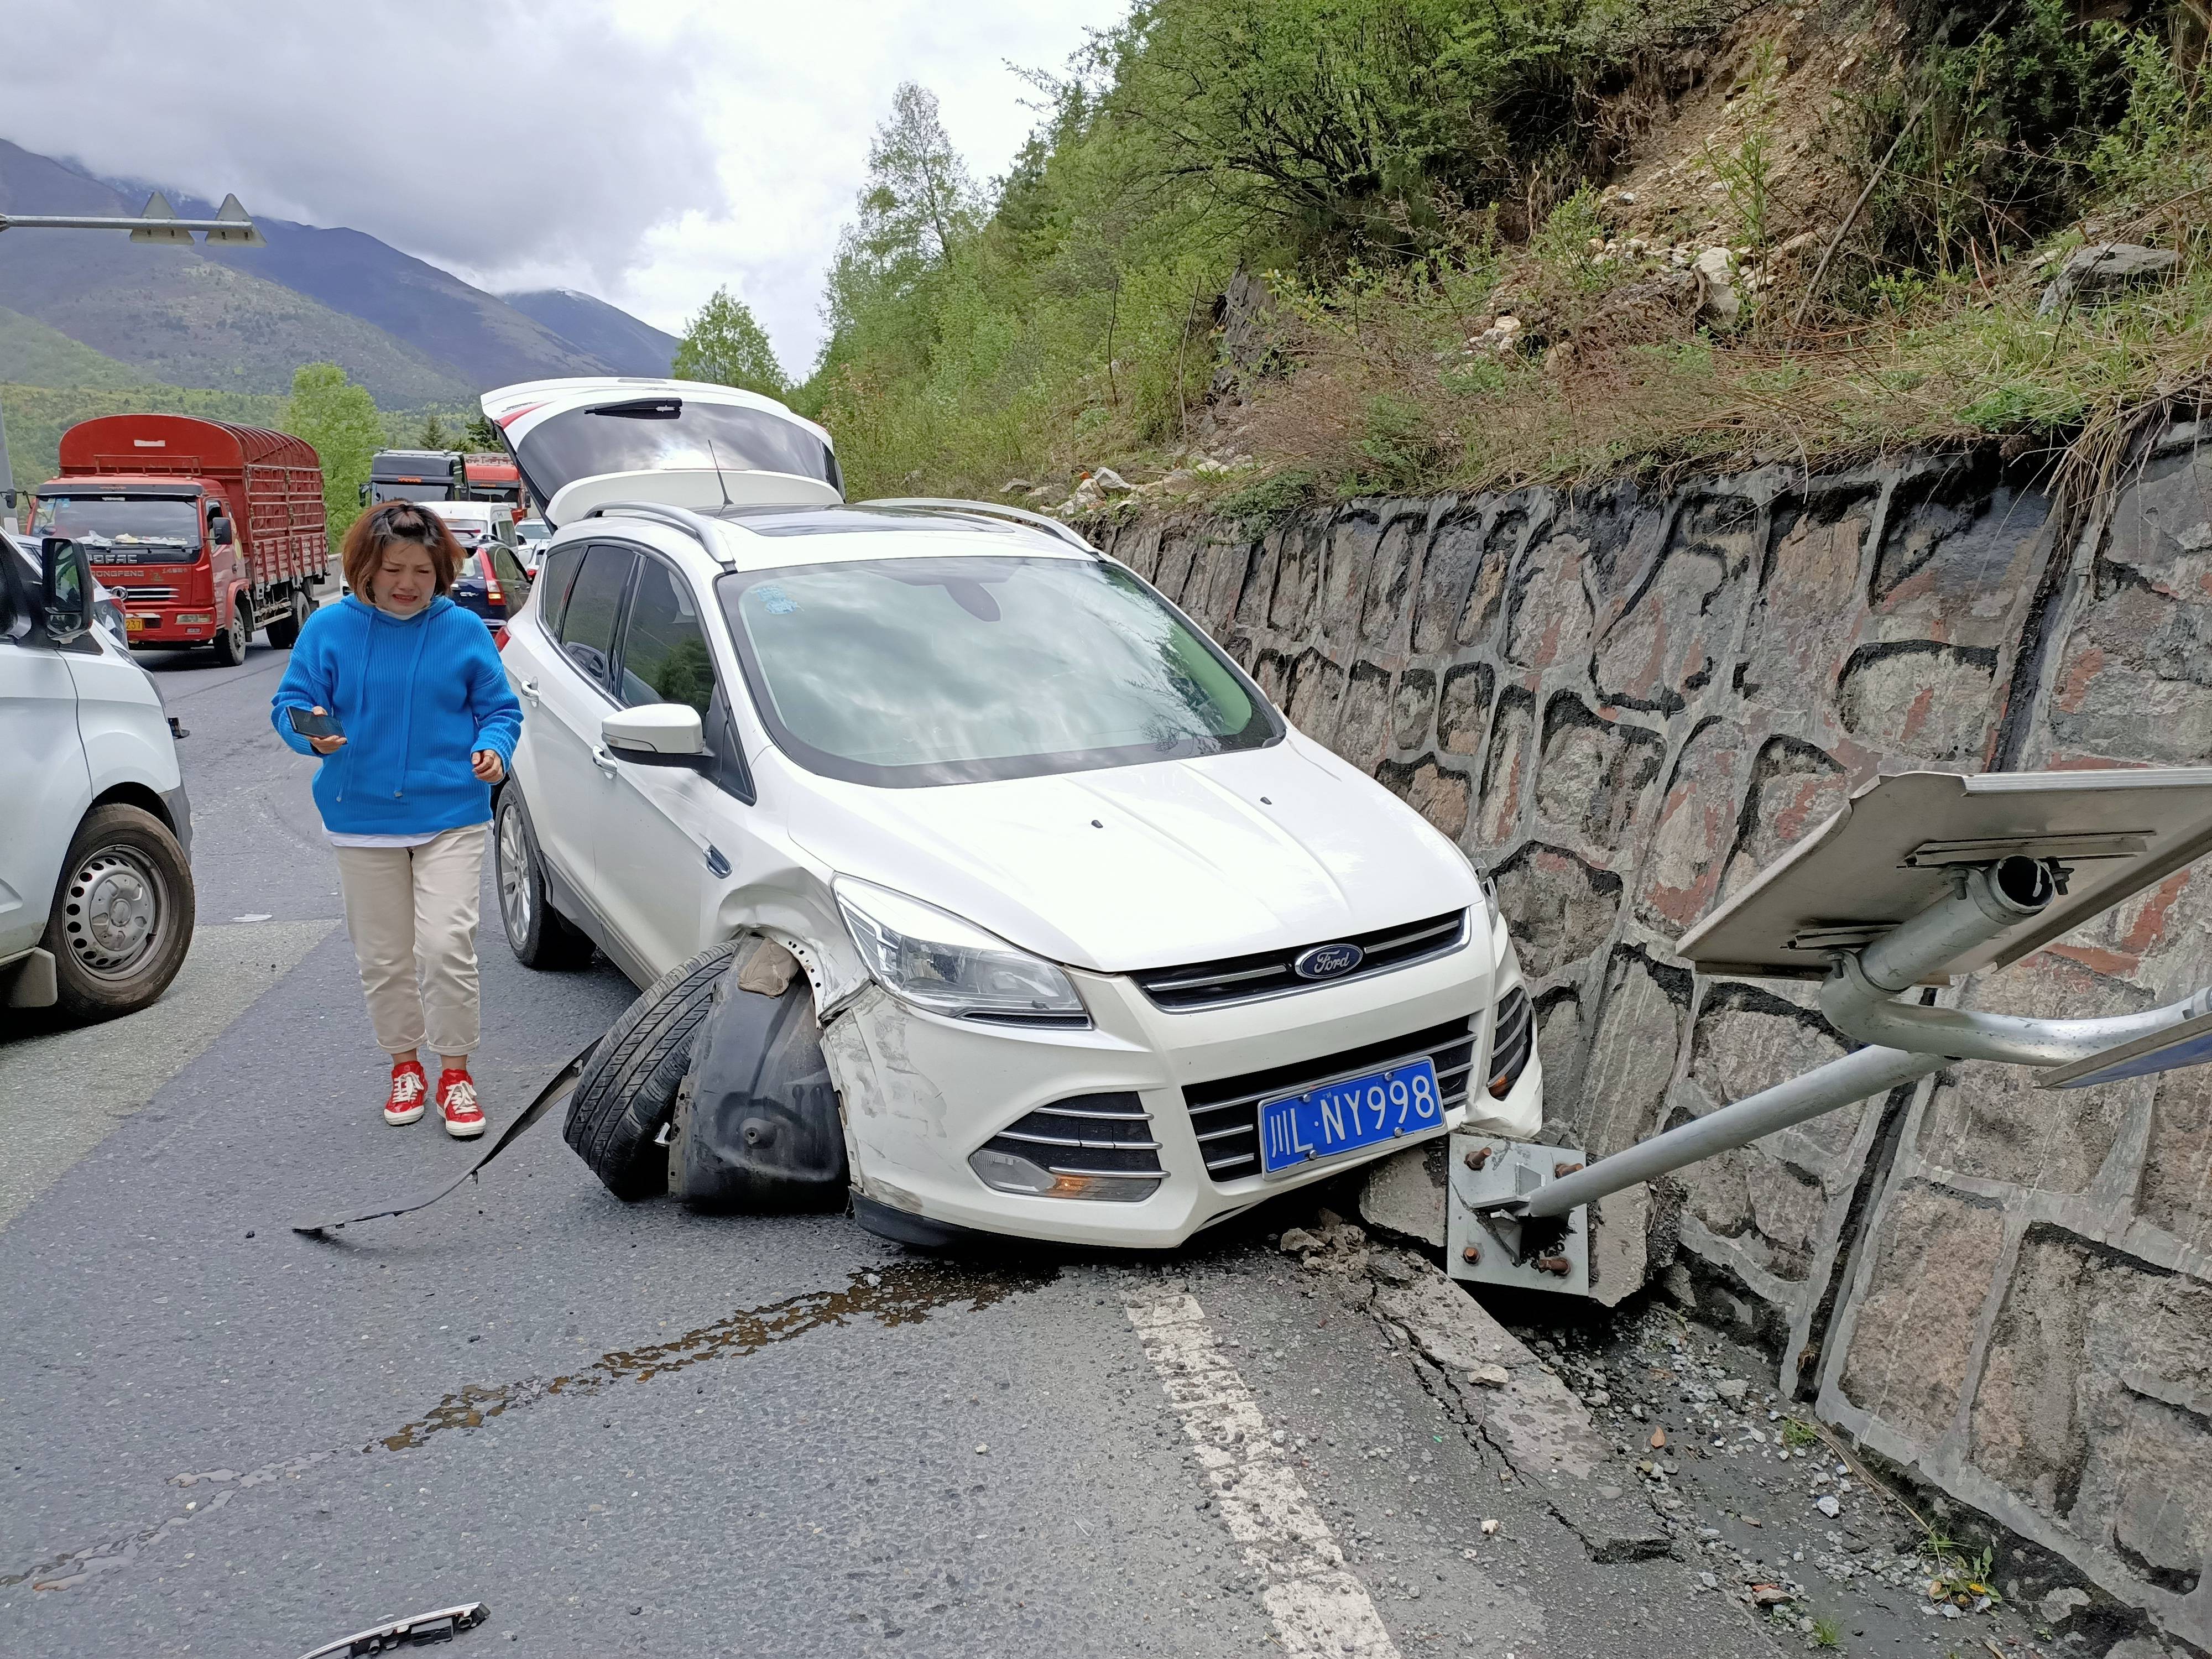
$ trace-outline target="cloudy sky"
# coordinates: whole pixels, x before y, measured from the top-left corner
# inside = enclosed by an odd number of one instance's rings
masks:
[[[896,83],[913,78],[939,94],[947,127],[979,179],[1004,170],[1036,118],[1011,65],[1060,69],[1091,29],[1119,21],[1125,0],[440,0],[329,4],[298,0],[0,0],[14,72],[0,103],[0,137],[110,177],[161,179],[215,200],[232,190],[256,213],[364,230],[493,290],[562,285],[595,294],[672,331],[721,283],[751,303],[789,368],[803,373],[819,345],[821,280]]]

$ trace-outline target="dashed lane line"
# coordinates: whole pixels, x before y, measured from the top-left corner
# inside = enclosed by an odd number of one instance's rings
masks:
[[[1127,1316],[1196,1451],[1221,1516],[1249,1565],[1266,1582],[1261,1595],[1285,1653],[1301,1659],[1400,1659],[1398,1650],[1362,1582],[1350,1571],[1327,1522],[1309,1498],[1285,1453],[1270,1437],[1260,1409],[1237,1370],[1223,1355],[1196,1298],[1181,1293],[1127,1307]]]

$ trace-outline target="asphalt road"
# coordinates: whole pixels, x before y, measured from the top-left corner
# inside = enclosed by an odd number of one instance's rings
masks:
[[[1539,1656],[1771,1654],[1769,1635],[1696,1585],[1684,1560],[1601,1565],[1429,1396],[1407,1353],[1323,1277],[1303,1273],[1263,1241],[1299,1215],[1259,1213],[1241,1233],[1176,1256],[935,1263],[874,1239],[840,1216],[717,1220],[611,1199],[546,1123],[447,1204],[317,1242],[289,1231],[302,1214],[439,1185],[475,1154],[425,1121],[401,1131],[380,1121],[383,1062],[368,1030],[304,763],[276,742],[265,715],[283,657],[259,644],[239,670],[148,657],[183,724],[203,934],[177,987],[154,1010],[95,1030],[0,1040],[0,1652],[42,1656],[185,1653],[286,1659],[384,1619],[480,1598],[493,1614],[455,1653],[1022,1656],[1321,1652]],[[475,1068],[496,1129],[633,994],[612,969],[535,975],[514,963],[487,893],[483,945],[487,1041]],[[1218,1503],[1194,1436],[1243,1421],[1268,1462],[1264,1502]],[[1170,1401],[1163,1357],[1137,1325],[1172,1316],[1212,1369]]]

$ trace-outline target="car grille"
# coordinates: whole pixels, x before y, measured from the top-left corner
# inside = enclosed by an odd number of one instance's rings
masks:
[[[176,598],[176,590],[172,586],[130,586],[115,590],[122,600],[128,603],[149,604],[171,601]]]
[[[1524,988],[1516,985],[1498,1000],[1490,1066],[1491,1093],[1499,1098],[1517,1081],[1531,1054],[1534,1039],[1533,1008]]]
[[[1346,982],[1445,954],[1459,947],[1465,939],[1466,911],[1459,910],[1418,921],[1375,930],[1322,943],[1347,942],[1358,945],[1364,953],[1360,965],[1351,972],[1322,981],[1299,977],[1291,963],[1310,946],[1302,946],[1136,973],[1133,977],[1156,1006],[1171,1012],[1224,1006]]]
[[[1382,1069],[1425,1056],[1435,1065],[1441,1102],[1448,1110],[1466,1101],[1475,1045],[1478,1017],[1469,1016],[1425,1030],[1302,1062],[1185,1086],[1182,1092],[1208,1175],[1215,1182],[1232,1181],[1261,1172],[1258,1122],[1260,1101],[1357,1073]]]
[[[987,1148],[1027,1159],[1056,1175],[1163,1175],[1150,1118],[1133,1091],[1076,1096],[1030,1111],[986,1142]]]

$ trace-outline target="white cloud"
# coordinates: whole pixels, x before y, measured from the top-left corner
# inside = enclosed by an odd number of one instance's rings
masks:
[[[0,0],[0,24],[11,41],[28,43],[0,106],[0,136],[110,176],[157,178],[212,198],[234,190],[252,210],[313,223],[350,225],[494,289],[560,285],[598,295],[673,331],[720,284],[751,303],[789,368],[803,372],[818,347],[821,280],[862,176],[870,139],[899,81],[919,80],[939,95],[947,127],[980,179],[1005,170],[1036,118],[1012,64],[1058,68],[1092,27],[1118,21],[1127,0],[973,0],[951,7],[902,0],[838,0],[809,5],[595,0],[380,0],[375,5],[278,3],[276,0],[175,0],[158,7],[118,0],[58,8],[46,0]]]

